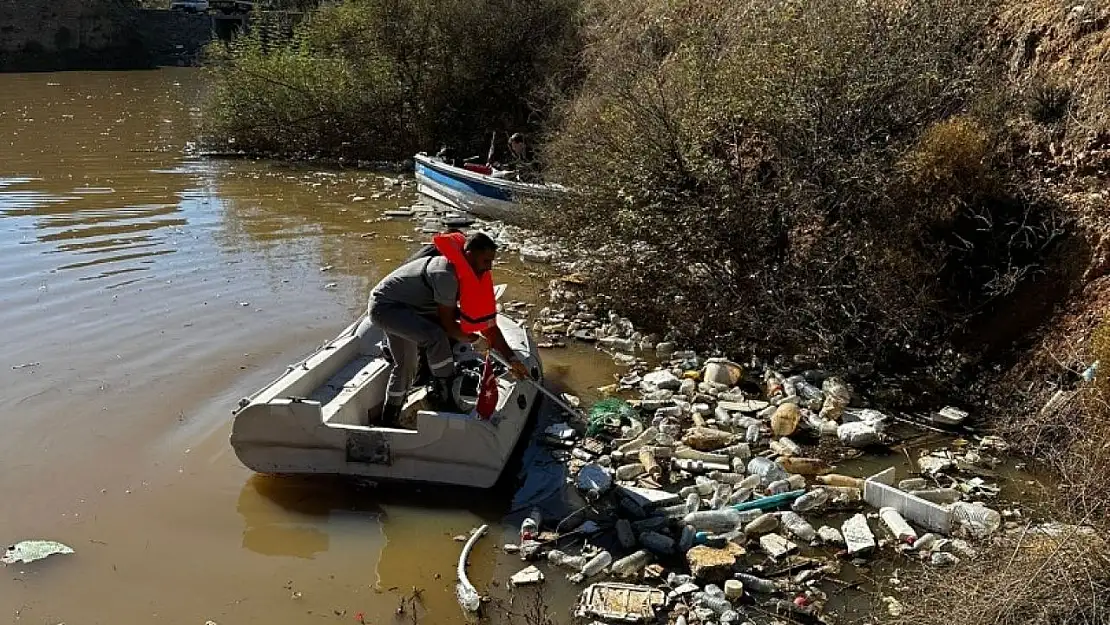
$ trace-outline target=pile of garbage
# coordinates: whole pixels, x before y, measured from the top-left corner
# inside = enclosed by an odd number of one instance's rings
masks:
[[[561,568],[572,582],[585,585],[575,611],[578,616],[619,622],[720,623],[769,622],[777,613],[797,622],[833,623],[837,613],[827,609],[830,589],[858,587],[857,573],[877,560],[913,559],[923,566],[952,567],[977,556],[973,543],[1018,525],[1019,509],[999,511],[983,503],[998,496],[998,488],[988,481],[1005,443],[990,436],[973,443],[961,438],[945,449],[924,451],[916,460],[917,475],[898,475],[894,466],[867,476],[838,471],[828,452],[830,447],[860,454],[865,450],[890,443],[891,417],[864,406],[844,378],[819,369],[778,369],[754,361],[746,366],[724,358],[707,358],[635,331],[627,318],[542,310],[534,330],[550,340],[553,334],[597,343],[628,369],[614,385],[600,389],[610,396],[594,404],[587,415],[548,427],[545,440],[567,464],[575,487],[588,504],[582,512],[545,525],[536,512],[524,522],[520,544],[511,547],[532,564],[513,579],[514,585],[540,583]],[[957,424],[968,415],[946,407],[941,417]]]

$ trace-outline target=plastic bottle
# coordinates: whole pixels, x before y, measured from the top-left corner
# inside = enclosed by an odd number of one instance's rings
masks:
[[[985,538],[999,529],[1001,525],[1001,515],[996,511],[981,505],[965,502],[955,502],[950,508],[954,518],[962,527],[966,531],[974,538]]]
[[[916,532],[906,521],[897,510],[891,507],[884,507],[879,510],[879,517],[898,541],[907,543],[912,545],[918,537]]]
[[[825,399],[820,414],[821,418],[838,421],[851,400],[851,390],[839,378],[831,377],[826,379],[822,385],[822,389],[825,394]]]
[[[696,512],[700,509],[701,503],[701,498],[697,492],[692,492],[687,495],[685,503],[685,507],[688,514]]]
[[[757,592],[767,594],[772,594],[777,591],[777,587],[773,581],[743,573],[738,573],[735,577],[742,582],[744,588],[752,592]]]
[[[687,525],[693,526],[696,530],[716,533],[720,533],[734,530],[739,526],[741,519],[739,512],[731,508],[726,508],[721,510],[709,510],[693,512],[687,515],[682,521]]]
[[[582,568],[581,572],[582,578],[587,578],[595,576],[605,570],[612,562],[612,555],[607,551],[602,551],[596,555]]]
[[[795,490],[788,479],[780,479],[769,484],[766,489],[768,494],[773,495],[789,492]]]
[[[745,441],[750,444],[757,444],[761,438],[761,427],[759,423],[748,424],[745,433]]]
[[[585,556],[571,556],[559,550],[552,550],[547,553],[547,559],[549,563],[555,566],[559,566],[572,569],[576,571],[580,571],[588,563],[589,559]]]
[[[728,498],[728,505],[738,504],[749,500],[753,493],[753,489],[750,487],[746,487],[736,486]]]
[[[848,487],[859,489],[863,488],[864,479],[838,474],[828,474],[817,476],[816,480],[821,483],[831,486]]]
[[[755,536],[765,534],[773,531],[779,527],[780,520],[777,515],[770,513],[764,513],[752,521],[746,524],[743,529],[744,533],[748,535]]]
[[[730,467],[728,464],[707,462],[699,460],[676,459],[672,462],[680,469],[692,473],[707,473],[713,471],[727,471]]]
[[[653,558],[652,554],[646,550],[639,550],[627,556],[614,562],[611,567],[611,571],[614,576],[624,578],[628,578],[637,576],[641,570],[649,564]]]
[[[790,485],[791,490],[800,490],[805,488],[806,484],[805,477],[802,475],[796,474],[792,474],[788,476],[787,480]]]
[[[616,529],[618,540],[621,545],[624,549],[630,549],[636,545],[636,538],[630,522],[626,519],[619,519],[616,523]]]
[[[825,397],[824,392],[819,388],[811,384],[807,381],[802,376],[798,376],[799,379],[795,381],[795,386],[799,395],[805,400],[806,406],[812,410],[818,410],[822,407]]]
[[[756,474],[754,475],[748,475],[746,478],[736,485],[739,488],[748,488],[753,489],[760,485],[762,481],[762,476]]]
[[[662,470],[659,465],[652,449],[648,447],[644,447],[639,450],[639,457],[640,463],[644,466],[645,470],[653,479],[658,480],[662,478]]]
[[[731,485],[735,485],[739,483],[749,476],[740,473],[715,471],[709,473],[708,477],[717,482]]]
[[[781,456],[793,456],[801,453],[801,448],[786,436],[780,439],[771,441],[769,445],[771,450]]]
[[[769,369],[764,373],[764,386],[765,393],[768,399],[772,399],[783,395],[784,391],[784,380],[782,376],[776,372]]]
[[[799,407],[795,404],[791,403],[784,403],[777,408],[773,414],[771,420],[771,427],[772,431],[776,437],[788,436],[794,432],[801,418]]]
[[[675,549],[675,541],[671,538],[656,532],[643,532],[639,537],[640,544],[645,548],[655,553],[664,555],[674,553]]]
[[[747,467],[747,472],[752,475],[759,475],[762,485],[767,485],[776,480],[783,480],[787,478],[787,474],[785,470],[775,462],[763,456],[756,456],[749,461]]]
[[[745,443],[738,443],[716,451],[715,453],[724,455],[730,458],[738,458],[745,461],[749,460],[751,457],[751,450],[749,444]]]
[[[810,512],[821,508],[829,501],[829,492],[823,488],[817,488],[808,492],[797,499],[792,503],[791,508],[794,512],[801,513]]]
[[[678,549],[680,553],[684,553],[690,550],[693,546],[698,533],[694,527],[690,525],[684,526],[678,542]]]
[[[780,521],[783,526],[792,534],[799,539],[806,542],[813,542],[816,538],[816,530],[805,519],[795,512],[789,511],[781,513]]]
[[[732,485],[726,484],[719,484],[710,501],[710,508],[716,510],[723,508],[728,502],[733,490]]]
[[[682,446],[674,450],[674,457],[679,459],[694,460],[722,464],[728,464],[730,460],[729,456],[717,453],[706,452],[700,451],[686,446]]]
[[[645,473],[646,469],[642,463],[636,463],[620,466],[615,473],[616,479],[624,481],[631,480]]]
[[[828,473],[831,469],[825,460],[813,458],[805,458],[794,456],[780,458],[779,462],[785,471],[795,474],[808,475],[818,475]]]
[[[654,427],[649,427],[638,436],[632,440],[619,446],[616,450],[624,453],[633,452],[655,440],[659,433],[658,429]]]
[[[710,480],[706,481],[698,481],[693,485],[684,487],[679,490],[679,496],[688,497],[692,494],[696,494],[700,496],[707,497],[713,493],[716,487],[716,482]]]
[[[520,543],[522,544],[531,540],[535,540],[539,533],[542,520],[542,516],[541,511],[537,508],[533,508],[529,516],[524,519],[520,528]]]
[[[701,592],[702,596],[698,599],[698,603],[702,606],[712,610],[719,616],[727,612],[732,611],[732,604],[723,596],[716,596]]]

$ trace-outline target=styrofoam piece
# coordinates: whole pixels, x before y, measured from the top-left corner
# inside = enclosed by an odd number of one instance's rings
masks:
[[[864,482],[864,499],[869,505],[879,508],[889,507],[894,509],[908,521],[929,530],[950,536],[952,528],[952,515],[948,509],[905,492],[901,491],[894,487],[869,479]]]

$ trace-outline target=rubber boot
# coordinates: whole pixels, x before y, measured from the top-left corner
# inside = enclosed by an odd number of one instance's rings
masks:
[[[435,410],[443,412],[455,412],[459,409],[452,397],[451,388],[453,377],[434,377],[430,385],[429,398],[432,405]]]
[[[383,407],[381,418],[381,427],[399,427],[402,408],[402,404],[386,403]]]

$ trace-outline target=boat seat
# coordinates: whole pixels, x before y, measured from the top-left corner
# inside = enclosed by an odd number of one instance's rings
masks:
[[[351,373],[348,368],[338,373],[327,385],[337,389],[334,395],[322,405],[322,421],[329,426],[367,426],[366,414],[371,405],[378,403],[384,395],[389,373],[389,364],[380,358],[373,358]]]

